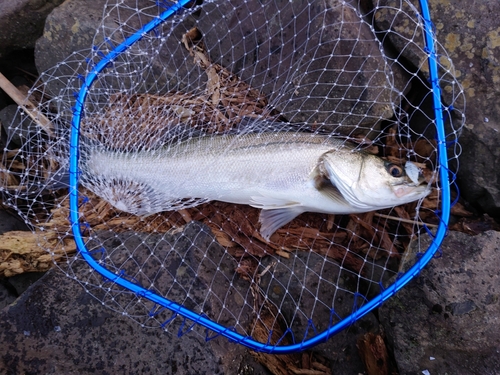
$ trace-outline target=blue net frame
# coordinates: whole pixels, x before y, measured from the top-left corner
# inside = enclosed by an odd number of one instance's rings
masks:
[[[76,95],[76,102],[73,112],[70,146],[69,175],[70,221],[78,251],[88,264],[106,279],[136,294],[172,311],[174,317],[179,315],[192,322],[188,327],[181,325],[179,336],[190,331],[194,325],[198,324],[206,328],[206,340],[208,341],[219,335],[256,351],[267,353],[282,354],[304,350],[325,341],[379,306],[402,288],[420,272],[435,255],[446,234],[451,208],[451,200],[446,137],[444,123],[444,109],[441,99],[441,89],[439,85],[438,66],[438,56],[435,48],[433,27],[427,0],[420,0],[421,15],[428,58],[430,83],[434,105],[436,134],[440,183],[442,198],[439,212],[440,222],[432,242],[412,267],[375,297],[356,309],[347,317],[314,336],[299,343],[284,345],[258,342],[250,337],[239,334],[229,327],[225,327],[174,302],[144,288],[126,277],[123,273],[115,274],[95,260],[86,247],[82,234],[86,223],[80,222],[79,207],[79,171],[78,167],[80,123],[87,94],[99,74],[103,70],[118,56],[147,34],[153,32],[162,23],[190,3],[191,0],[180,0],[174,4],[163,4],[165,11],[133,34],[122,43],[114,48],[97,63],[86,77],[81,77],[83,83],[80,90]],[[316,330],[311,321],[310,329]]]

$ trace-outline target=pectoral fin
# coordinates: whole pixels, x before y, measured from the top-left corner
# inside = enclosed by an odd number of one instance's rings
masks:
[[[273,233],[284,225],[288,223],[300,214],[304,212],[301,206],[296,205],[290,207],[274,209],[263,209],[260,214],[259,221],[261,224],[260,232],[266,241],[269,241],[270,237]]]
[[[340,205],[350,206],[349,202],[344,198],[339,189],[332,184],[330,183],[328,179],[329,184],[326,184],[321,187],[322,188],[317,190],[322,194],[326,196],[331,200],[332,200],[336,202]]]
[[[348,202],[343,196],[339,189],[334,185],[332,184],[331,180],[321,173],[319,168],[317,168],[313,174],[314,184],[317,190],[322,194],[328,197],[329,199],[334,201],[341,205],[349,206]]]

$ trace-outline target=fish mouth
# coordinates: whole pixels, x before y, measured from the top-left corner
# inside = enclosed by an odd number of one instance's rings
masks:
[[[431,189],[430,185],[426,184],[415,185],[411,184],[403,184],[393,189],[393,191],[397,198],[401,198],[406,197],[414,199],[417,199],[418,197],[422,198],[426,196],[430,193]]]
[[[421,168],[419,168],[417,164],[407,161],[405,165],[406,179],[400,182],[393,185],[393,190],[395,195],[399,198],[405,197],[415,199],[419,197],[422,198],[426,196],[430,193],[431,189],[431,185],[426,179]]]
[[[427,182],[424,176],[420,174],[415,182],[413,179],[409,178],[411,181],[405,181],[393,185],[393,191],[395,195],[399,198],[407,197],[408,198],[413,197],[412,199],[422,198],[428,195],[431,191],[431,184]]]

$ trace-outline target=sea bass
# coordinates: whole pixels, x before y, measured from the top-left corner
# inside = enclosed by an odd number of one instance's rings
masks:
[[[333,214],[346,214],[366,212],[395,206],[424,198],[430,191],[430,186],[424,180],[416,165],[408,161],[404,167],[357,149],[343,139],[307,133],[279,132],[220,135],[194,138],[163,148],[133,152],[112,151],[91,147],[84,150],[80,164],[82,172],[82,184],[120,210],[141,216],[150,215],[158,212],[192,207],[213,200],[246,205],[262,209],[260,216],[261,234],[266,240],[278,229],[303,212],[313,212]]]

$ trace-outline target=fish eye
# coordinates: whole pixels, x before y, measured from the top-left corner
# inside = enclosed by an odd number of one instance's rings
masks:
[[[392,177],[402,177],[404,174],[403,168],[400,166],[399,165],[390,163],[391,164],[388,164],[386,168],[389,173]]]

